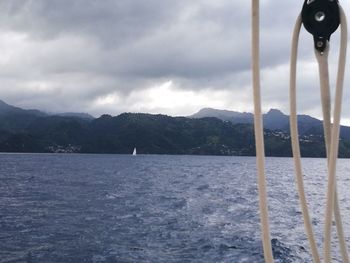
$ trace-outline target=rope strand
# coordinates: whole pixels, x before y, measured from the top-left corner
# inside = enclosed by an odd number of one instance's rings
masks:
[[[341,44],[339,58],[339,62],[335,103],[334,120],[334,125],[332,130],[330,119],[330,111],[331,107],[330,102],[329,77],[328,66],[328,57],[329,47],[327,46],[325,52],[321,54],[316,51],[316,56],[318,61],[320,77],[322,106],[324,123],[324,129],[326,149],[328,161],[328,179],[327,201],[325,221],[324,258],[326,263],[331,263],[331,257],[330,245],[331,237],[331,223],[333,211],[335,216],[339,243],[342,256],[344,262],[348,263],[349,259],[343,229],[336,187],[335,175],[336,169],[336,164],[339,142],[340,117],[345,65],[347,34],[347,28],[345,14],[340,6],[341,22]],[[304,221],[305,228],[309,241],[314,262],[320,262],[320,258],[318,252],[310,220],[305,194],[302,171],[297,120],[296,101],[296,70],[298,43],[301,24],[301,19],[299,15],[293,34],[291,58],[290,87],[290,122],[292,146],[298,190]]]
[[[296,73],[297,57],[299,37],[302,22],[301,20],[301,16],[299,15],[296,22],[293,33],[292,42],[292,48],[290,64],[290,129],[292,146],[292,150],[294,159],[295,173],[297,185],[298,192],[304,223],[305,230],[308,238],[311,250],[312,257],[314,263],[321,263],[316,243],[309,214],[309,212],[305,194],[302,170],[301,158],[299,140],[297,117],[296,94]]]
[[[260,79],[259,42],[259,0],[252,0],[252,69],[254,101],[254,122],[255,140],[256,150],[257,172],[258,170],[257,176],[259,196],[259,203],[262,237],[263,246],[265,261],[267,263],[273,263],[273,258],[270,235],[266,188],[265,167],[264,158],[265,160],[264,144],[263,131],[263,127],[261,109]]]
[[[324,259],[325,263],[331,263],[331,235],[332,219],[332,215],[334,208],[335,201],[336,175],[336,167],[338,155],[340,125],[341,111],[343,91],[343,87],[345,71],[346,58],[347,46],[347,24],[345,15],[343,9],[339,7],[340,11],[341,29],[341,35],[340,48],[338,69],[337,78],[334,111],[333,124],[330,148],[329,163],[328,176],[327,199],[325,218],[324,243]]]
[[[318,62],[319,68],[320,84],[322,109],[323,115],[323,122],[325,143],[326,147],[327,159],[328,168],[329,166],[330,157],[331,137],[331,99],[330,92],[329,75],[328,64],[329,46],[329,42],[323,54],[319,52],[315,51],[315,54]],[[349,263],[349,259],[343,227],[341,216],[339,203],[338,198],[337,187],[335,183],[335,193],[334,210],[334,214],[340,250],[344,263]]]

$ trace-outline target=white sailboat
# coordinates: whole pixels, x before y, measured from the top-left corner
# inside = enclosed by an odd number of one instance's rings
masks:
[[[137,155],[136,146],[133,151],[132,155],[135,156]]]

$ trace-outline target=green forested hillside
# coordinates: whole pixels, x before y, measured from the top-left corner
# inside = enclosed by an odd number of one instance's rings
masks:
[[[251,156],[255,154],[253,127],[249,122],[238,123],[213,117],[191,118],[137,113],[125,113],[115,117],[104,115],[95,119],[91,115],[70,113],[58,115],[52,115],[35,110],[25,110],[7,104],[0,100],[0,152],[54,152],[91,153],[111,153],[130,154],[135,146],[139,154],[188,154],[211,155],[246,155]],[[306,157],[325,157],[325,152],[322,133],[322,123],[318,120],[308,116],[299,116],[299,124],[300,128],[308,127],[309,132],[303,132],[300,138],[302,155]],[[290,136],[285,129],[265,129],[265,147],[267,156],[291,156]],[[284,124],[289,117],[274,109],[265,116],[265,120],[271,127],[275,127],[279,121]],[[345,135],[341,140],[339,155],[343,157],[350,157],[350,143]],[[242,117],[250,115],[246,113],[242,115],[235,113]]]
[[[182,117],[172,117],[160,115],[125,113],[115,117],[103,115],[99,118],[91,120],[73,117],[55,116],[38,116],[24,127],[19,130],[0,129],[0,151],[7,152],[69,152],[92,153],[113,153],[130,154],[135,146],[140,154],[190,154],[213,155],[255,155],[253,128],[252,124],[235,124],[215,118],[208,118],[194,119]],[[290,138],[286,132],[265,130],[266,152],[267,156],[291,156]],[[324,156],[325,152],[322,136],[318,135],[308,136],[300,137],[303,156],[314,157]],[[340,157],[350,157],[350,142],[342,140],[340,146]]]

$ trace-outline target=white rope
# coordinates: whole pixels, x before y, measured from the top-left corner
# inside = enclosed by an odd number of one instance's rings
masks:
[[[323,116],[323,121],[324,133],[326,149],[328,165],[329,168],[329,162],[331,142],[331,104],[330,91],[329,78],[328,61],[329,47],[329,42],[326,49],[323,54],[317,51],[315,53],[318,62],[319,68],[320,83],[321,93],[321,97]],[[341,255],[344,263],[349,263],[349,259],[343,227],[341,216],[339,203],[338,198],[337,187],[335,183],[335,190],[334,213],[335,219],[337,232]]]
[[[320,259],[316,244],[310,219],[308,207],[305,194],[303,178],[302,171],[301,159],[298,130],[297,117],[296,94],[296,72],[297,58],[298,46],[300,30],[302,22],[301,20],[301,16],[299,15],[296,22],[293,33],[292,42],[292,47],[290,65],[290,125],[292,148],[293,155],[294,159],[295,171],[297,186],[302,212],[304,223],[305,230],[308,238],[311,250],[312,257],[314,263],[321,263]]]
[[[273,258],[270,235],[266,188],[265,167],[264,158],[265,160],[263,129],[261,106],[260,82],[259,39],[259,0],[252,0],[252,70],[253,84],[254,106],[254,127],[255,135],[256,155],[258,178],[259,203],[261,226],[263,247],[265,260],[266,263],[273,263]]]
[[[339,7],[340,11],[341,31],[341,35],[340,48],[338,69],[336,87],[333,122],[331,141],[330,145],[329,162],[328,176],[327,199],[325,219],[324,242],[324,259],[325,263],[331,263],[331,235],[332,219],[332,215],[334,208],[335,201],[336,177],[336,165],[338,156],[339,140],[340,125],[341,111],[343,91],[343,87],[345,71],[346,58],[347,44],[347,24],[345,15],[343,9]],[[341,240],[338,241],[342,242]]]
[[[340,116],[341,111],[342,91],[344,78],[347,36],[347,28],[345,14],[340,6],[341,22],[341,45],[340,49],[338,70],[334,117],[334,125],[331,129],[330,114],[331,107],[330,102],[329,77],[328,68],[328,53],[329,49],[328,45],[323,55],[316,51],[316,55],[319,65],[322,104],[324,124],[324,129],[326,149],[328,161],[328,185],[325,224],[324,253],[325,263],[331,263],[330,243],[331,239],[331,223],[333,210],[335,216],[337,229],[338,239],[342,256],[344,262],[349,263],[349,259],[343,230],[336,188],[335,174],[336,172],[336,164],[339,142]],[[292,146],[298,190],[304,221],[305,228],[309,241],[314,262],[320,262],[320,258],[318,252],[311,224],[304,190],[300,151],[297,121],[296,100],[296,66],[299,35],[301,26],[301,18],[299,15],[293,34],[291,60],[290,85],[290,122]]]
[[[327,200],[325,220],[324,253],[324,257],[325,263],[331,263],[331,229],[332,213],[334,212],[336,222],[338,238],[344,263],[349,263],[349,258],[346,245],[336,187],[336,163],[338,155],[340,123],[341,107],[345,69],[347,38],[347,27],[346,18],[343,9],[339,7],[340,11],[341,29],[341,40],[335,99],[334,120],[334,124],[332,128],[330,117],[331,106],[330,97],[328,63],[328,57],[329,47],[327,42],[327,48],[322,54],[316,51],[316,56],[318,61],[320,77],[324,132],[328,164],[328,177]],[[254,98],[254,123],[257,163],[258,175],[259,204],[265,262],[272,263],[273,259],[270,237],[266,189],[265,166],[264,160],[265,156],[264,149],[263,127],[261,109],[260,78],[259,45],[259,0],[252,0],[252,66]],[[321,263],[315,240],[308,210],[304,187],[298,131],[296,103],[296,71],[298,44],[301,25],[301,16],[299,15],[293,32],[290,75],[290,121],[291,137],[297,185],[303,216],[305,229],[309,240],[312,255],[314,263]]]

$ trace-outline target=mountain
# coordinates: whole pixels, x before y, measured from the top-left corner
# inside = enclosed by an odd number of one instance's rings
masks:
[[[31,115],[42,116],[47,114],[37,110],[25,110],[18,107],[13,106],[8,104],[1,100],[0,101],[0,113],[1,115],[10,114],[22,114]]]
[[[72,112],[56,114],[52,113],[45,113],[41,111],[33,109],[28,110],[13,106],[8,104],[1,100],[0,101],[0,131],[4,131],[8,132],[13,133],[25,132],[28,127],[31,124],[39,118],[54,116],[73,117],[82,119],[91,120],[95,118],[89,114],[83,113],[70,113]]]
[[[188,117],[192,118],[215,117],[225,121],[229,121],[234,124],[241,123],[248,123],[253,124],[253,114],[249,113],[243,113],[232,111],[213,109],[209,108],[205,108]],[[272,130],[279,130],[289,134],[289,116],[276,109],[270,109],[267,113],[263,115],[264,128]],[[308,135],[312,134],[317,135],[323,135],[323,127],[322,121],[312,117],[308,115],[298,115],[298,126],[300,135]],[[350,140],[350,127],[345,126],[341,126],[340,136],[345,139]]]
[[[203,108],[198,112],[188,117],[191,118],[196,118],[213,117],[218,118],[225,121],[229,121],[235,124],[240,123],[251,123],[252,125],[254,116],[252,113],[248,113],[244,112],[242,113],[234,111],[222,110],[215,109],[209,108]]]
[[[162,115],[125,113],[115,117],[103,115],[99,118],[89,121],[72,117],[52,116],[41,117],[32,122],[24,132],[12,134],[0,134],[0,151],[13,152],[68,152],[91,153],[125,153],[130,154],[135,146],[140,154],[188,154],[211,155],[238,155],[251,156],[255,154],[253,125],[249,124],[234,124],[214,118],[191,119],[183,117],[173,117]],[[288,134],[265,130],[266,152],[267,156],[291,156],[290,138]],[[317,157],[324,155],[324,145],[321,137],[306,137],[301,140],[301,148],[304,156]],[[350,146],[341,141],[342,150],[341,156],[350,158]]]
[[[21,132],[25,130],[29,124],[37,118],[39,117],[46,116],[46,114],[37,110],[25,110],[8,104],[1,100],[0,101],[0,130],[8,132]]]
[[[59,113],[55,114],[52,115],[58,116],[69,117],[74,117],[88,120],[92,120],[95,118],[91,115],[86,113],[67,112],[63,113]]]
[[[138,113],[124,113],[114,117],[106,114],[98,118],[91,119],[74,116],[64,116],[50,115],[36,111],[29,111],[14,107],[5,103],[0,103],[0,116],[8,116],[4,120],[13,125],[11,126],[0,124],[0,152],[37,152],[92,153],[131,154],[135,146],[140,154],[187,154],[210,155],[238,155],[251,156],[255,155],[254,134],[253,125],[249,123],[237,123],[213,117],[196,118],[176,117]],[[289,133],[278,129],[273,130],[264,129],[265,141],[266,156],[291,156],[291,145]],[[304,157],[325,157],[325,149],[322,134],[313,133],[300,135],[301,152]],[[269,125],[278,128],[286,124],[286,115],[276,110],[272,110],[264,116]],[[340,142],[339,157],[350,157],[350,141],[343,138]],[[302,117],[302,121],[307,123],[317,120],[308,116]],[[247,113],[242,115],[238,113],[237,117],[251,116]],[[21,128],[13,127],[20,120]]]

